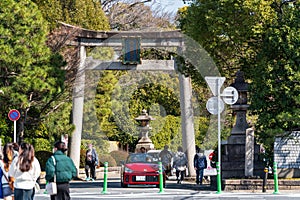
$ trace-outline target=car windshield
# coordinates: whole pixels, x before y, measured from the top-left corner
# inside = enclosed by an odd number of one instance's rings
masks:
[[[135,154],[130,154],[127,159],[127,163],[157,163],[154,161],[152,156],[146,153],[133,153]]]

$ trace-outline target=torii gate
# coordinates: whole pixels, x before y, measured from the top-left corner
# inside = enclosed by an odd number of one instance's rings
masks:
[[[184,46],[183,35],[179,30],[171,31],[150,32],[130,31],[123,32],[115,31],[108,31],[108,32],[80,29],[74,40],[69,44],[74,45],[78,45],[80,48],[80,62],[76,80],[74,86],[72,116],[75,129],[71,137],[70,156],[79,170],[80,156],[80,150],[83,121],[84,90],[85,86],[85,70],[135,70],[158,71],[173,71],[177,69],[174,60],[142,60],[142,64],[126,65],[122,64],[122,62],[105,62],[98,60],[86,59],[86,47],[105,47],[122,48],[122,40],[127,37],[136,37],[140,38],[140,44],[141,48],[176,47],[179,53]],[[191,79],[179,73],[180,87],[180,96],[181,122],[183,149],[186,150],[187,157],[189,161],[189,173],[191,176],[195,176],[195,172],[193,169],[193,159],[195,152],[195,140],[192,103],[192,92]],[[76,28],[67,24],[62,24],[71,28]]]

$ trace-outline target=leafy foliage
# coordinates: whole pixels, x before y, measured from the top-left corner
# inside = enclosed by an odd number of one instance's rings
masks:
[[[45,168],[47,160],[51,157],[52,153],[51,151],[37,151],[36,150],[35,155],[38,160],[40,164],[42,172],[43,171],[45,171]]]
[[[182,30],[202,45],[210,54],[218,65],[222,75],[231,80],[237,70],[242,70],[246,72],[245,75],[250,83],[250,93],[251,115],[257,115],[257,120],[255,126],[257,135],[262,143],[266,145],[268,150],[272,152],[274,137],[276,134],[299,129],[299,42],[300,38],[299,31],[299,1],[260,0],[258,1],[247,0],[243,1],[237,0],[193,0],[189,7],[185,7],[179,10],[178,17]]]
[[[18,132],[21,138],[25,137],[34,138],[38,125],[49,110],[49,104],[52,100],[52,98],[63,90],[63,81],[64,73],[60,68],[65,64],[61,61],[57,63],[56,55],[51,53],[50,49],[46,45],[48,29],[47,24],[43,19],[41,14],[35,4],[27,0],[23,1],[5,0],[0,2],[0,49],[2,53],[0,56],[0,63],[1,79],[0,88],[4,93],[0,99],[1,111],[5,113],[12,108],[18,109],[22,115],[19,121],[19,128]]]
[[[252,68],[246,68],[245,70],[252,79],[251,89],[252,93],[251,98],[251,108],[254,113],[259,115],[256,126],[259,133],[260,141],[266,144],[273,144],[275,136],[280,133],[289,132],[299,129],[300,125],[300,92],[300,88],[299,84],[300,76],[300,62],[299,58],[300,52],[300,40],[299,25],[300,21],[299,2],[289,5],[274,2],[273,6],[276,17],[272,24],[269,24],[266,28],[262,39],[261,48],[254,60],[256,62],[249,61],[248,65],[252,65]],[[270,151],[273,147],[267,146]]]
[[[70,24],[80,26],[84,28],[95,30],[108,30],[109,28],[108,20],[103,11],[101,5],[99,1],[85,0],[67,0],[63,1],[57,0],[47,0],[49,1],[41,0],[33,0],[39,7],[42,12],[44,17],[51,25],[52,29],[57,27],[57,22],[61,21]]]
[[[113,151],[111,152],[110,153],[110,154],[114,159],[116,161],[117,165],[121,165],[120,164],[121,161],[125,161],[128,156],[128,153],[124,151]]]
[[[100,166],[104,166],[104,163],[107,162],[108,162],[108,167],[116,167],[117,165],[116,161],[115,160],[111,155],[107,154],[100,154],[99,157],[99,162]]]

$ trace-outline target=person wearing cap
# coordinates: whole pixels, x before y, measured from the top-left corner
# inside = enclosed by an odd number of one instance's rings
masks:
[[[54,180],[54,174],[56,177],[57,191],[57,195],[51,195],[51,200],[69,200],[70,198],[69,182],[74,178],[77,176],[77,170],[74,163],[73,163],[72,159],[65,155],[65,152],[67,149],[64,142],[59,141],[54,144],[54,151],[53,156],[52,156],[47,160],[45,169],[46,173],[45,179],[49,182],[53,182]]]

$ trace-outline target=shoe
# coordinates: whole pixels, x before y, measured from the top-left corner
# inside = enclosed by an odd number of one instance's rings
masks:
[[[91,177],[90,181],[94,181],[93,177],[92,179]]]
[[[88,177],[84,180],[89,181],[91,179]]]

